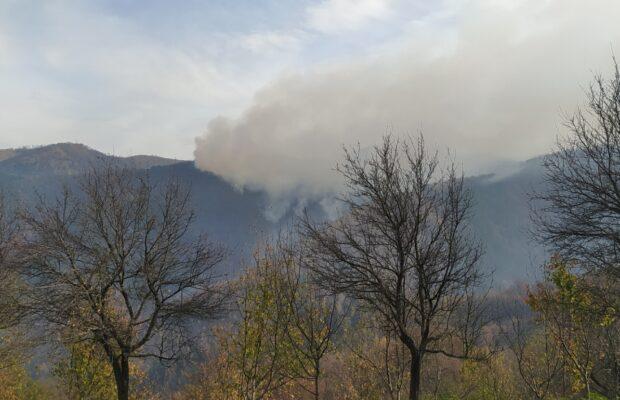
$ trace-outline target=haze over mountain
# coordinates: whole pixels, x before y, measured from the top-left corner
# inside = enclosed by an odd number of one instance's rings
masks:
[[[221,178],[210,172],[197,169],[192,161],[175,160],[155,156],[143,155],[128,157],[117,157],[105,154],[80,144],[62,143],[40,147],[0,150],[0,188],[6,195],[20,203],[32,202],[38,195],[53,199],[64,182],[70,184],[84,171],[106,160],[148,171],[152,179],[160,181],[174,176],[191,186],[196,214],[197,229],[205,231],[215,240],[227,246],[232,254],[226,269],[231,275],[240,269],[239,261],[248,254],[257,239],[290,225],[296,212],[304,206],[320,218],[328,218],[334,215],[328,205],[333,203],[329,197],[307,199],[291,198],[275,203],[268,193],[261,190],[240,190]],[[509,284],[518,280],[532,280],[535,276],[535,268],[543,259],[543,250],[529,239],[529,211],[526,193],[541,184],[542,174],[540,157],[510,167],[511,173],[499,173],[467,178],[468,183],[472,189],[475,203],[473,223],[473,229],[486,248],[485,261],[486,267],[495,269],[494,280],[495,284]]]

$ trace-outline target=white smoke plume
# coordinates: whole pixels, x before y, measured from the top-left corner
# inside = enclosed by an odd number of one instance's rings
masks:
[[[468,171],[478,171],[498,160],[518,160],[547,152],[562,129],[562,112],[571,113],[583,100],[584,89],[594,72],[609,73],[613,48],[620,45],[620,0],[537,0],[505,1],[473,0],[447,3],[441,11],[423,20],[412,21],[402,39],[370,57],[281,77],[257,93],[251,105],[237,117],[219,117],[211,121],[205,134],[196,141],[196,166],[220,175],[237,186],[265,189],[276,198],[292,192],[313,195],[337,189],[340,181],[332,170],[342,155],[342,145],[360,144],[366,146],[376,143],[387,129],[400,133],[424,132],[427,141],[442,148],[448,147]]]

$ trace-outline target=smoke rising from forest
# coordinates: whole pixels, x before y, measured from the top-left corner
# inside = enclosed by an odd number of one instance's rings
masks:
[[[196,140],[196,166],[211,171],[240,187],[265,189],[275,197],[292,193],[314,195],[338,189],[340,182],[333,169],[342,155],[342,146],[358,143],[363,147],[375,144],[387,130],[399,134],[415,134],[422,131],[430,144],[441,149],[450,148],[454,157],[470,173],[480,172],[501,160],[521,160],[547,152],[562,129],[562,114],[574,112],[575,105],[583,102],[584,87],[590,80],[593,72],[608,73],[614,46],[620,44],[620,27],[615,19],[620,13],[620,3],[612,1],[583,2],[574,0],[558,2],[537,1],[499,2],[475,0],[450,7],[424,20],[411,22],[406,38],[367,58],[282,76],[255,94],[252,104],[239,115],[231,117],[220,116],[210,122],[203,136]]]

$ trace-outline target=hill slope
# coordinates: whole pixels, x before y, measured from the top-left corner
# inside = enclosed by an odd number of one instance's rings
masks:
[[[34,148],[0,150],[0,189],[19,202],[30,202],[37,194],[53,198],[63,183],[71,184],[77,176],[88,168],[109,160],[122,163],[130,167],[148,170],[153,179],[160,180],[175,176],[192,187],[194,206],[197,212],[197,228],[210,234],[212,238],[225,244],[235,256],[229,258],[227,270],[233,273],[238,270],[240,257],[247,256],[257,237],[276,230],[283,224],[289,224],[293,216],[291,209],[277,222],[268,217],[271,201],[266,193],[258,191],[239,191],[214,174],[196,169],[192,162],[167,159],[153,156],[113,157],[79,144],[64,143]],[[530,280],[535,277],[537,264],[543,261],[544,254],[541,248],[530,241],[529,234],[530,226],[527,193],[541,184],[542,172],[539,159],[534,159],[521,164],[513,174],[502,177],[492,175],[468,178],[468,183],[473,191],[475,203],[473,229],[486,248],[485,264],[496,271],[494,281],[500,284],[508,284],[517,280]],[[316,201],[306,204],[317,216],[322,214],[320,203]]]

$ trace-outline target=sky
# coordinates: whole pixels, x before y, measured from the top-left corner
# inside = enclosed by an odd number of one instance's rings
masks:
[[[278,0],[216,1],[56,1],[0,0],[0,147],[35,145],[63,141],[81,142],[101,150],[120,154],[151,153],[186,159],[193,158],[194,139],[205,131],[210,120],[220,115],[234,116],[250,104],[255,92],[281,75],[306,70],[318,65],[336,62],[367,54],[369,46],[381,45],[390,36],[397,37],[391,26],[377,26],[393,9],[381,0],[315,2]]]
[[[505,161],[523,160],[549,151],[556,137],[563,133],[562,119],[584,103],[583,93],[594,73],[610,73],[612,53],[620,51],[620,0],[356,0],[130,1],[56,1],[0,0],[0,148],[38,145],[60,142],[78,142],[115,155],[148,154],[195,160],[198,167],[216,173],[238,186],[265,189],[275,196],[292,192],[319,193],[331,190],[340,185],[332,169],[341,157],[343,145],[371,146],[387,132],[403,135],[423,132],[428,142],[440,149],[448,149],[469,173],[483,171]]]

